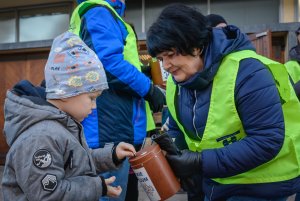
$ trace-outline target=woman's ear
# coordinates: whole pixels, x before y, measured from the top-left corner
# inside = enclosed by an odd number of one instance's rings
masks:
[[[203,51],[203,47],[202,49],[198,48],[194,48],[193,53],[193,55],[197,56],[201,56],[201,55]]]

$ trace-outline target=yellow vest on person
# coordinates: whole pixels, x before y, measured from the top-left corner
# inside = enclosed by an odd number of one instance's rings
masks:
[[[277,156],[268,162],[246,172],[233,176],[225,178],[212,178],[217,182],[224,184],[249,184],[258,183],[277,182],[292,179],[300,175],[300,124],[299,126],[300,112],[295,112],[300,110],[300,104],[296,96],[292,86],[289,81],[288,74],[283,64],[271,60],[256,54],[254,51],[244,50],[227,55],[223,60],[215,77],[213,83],[208,116],[206,125],[202,139],[198,141],[190,138],[179,121],[176,114],[175,101],[175,97],[177,93],[177,87],[170,75],[167,82],[167,103],[170,113],[176,122],[178,126],[184,135],[189,149],[193,151],[201,151],[207,149],[220,148],[243,139],[246,135],[241,121],[235,106],[234,91],[240,60],[247,58],[255,58],[262,62],[270,71],[274,77],[281,100],[285,123],[285,136],[283,145]]]
[[[70,22],[70,31],[75,34],[79,36],[80,34],[81,20],[81,16],[82,16],[90,9],[98,5],[104,6],[105,7],[111,11],[114,15],[114,17],[116,17],[123,23],[126,28],[128,32],[128,34],[126,38],[126,43],[124,47],[123,53],[124,59],[133,65],[140,71],[141,71],[141,69],[138,52],[136,42],[136,38],[131,26],[124,21],[118,14],[111,5],[103,0],[90,0],[80,3],[73,12]],[[146,130],[148,131],[152,130],[156,128],[154,120],[149,105],[147,101],[145,101],[146,103],[146,111],[147,123]]]
[[[296,61],[291,60],[291,61],[286,62],[285,65],[288,72],[291,77],[293,82],[296,83],[299,81],[300,81],[300,66],[298,62]]]

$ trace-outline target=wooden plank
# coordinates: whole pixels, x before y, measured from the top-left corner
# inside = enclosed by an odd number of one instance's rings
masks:
[[[256,52],[259,54],[269,58],[272,58],[272,39],[271,32],[268,30],[262,32],[248,35],[249,38],[255,47],[256,48]]]
[[[0,79],[0,103],[3,107],[5,99],[6,95],[6,91],[10,89],[19,81],[23,79],[27,79],[37,86],[44,78],[44,67],[46,63],[48,56],[48,51],[44,52],[33,53],[23,54],[0,55],[0,70],[4,79]],[[9,148],[6,142],[4,135],[0,135],[0,165],[3,165],[5,160],[5,156]],[[0,107],[0,129],[3,130],[4,124],[4,112],[2,107]]]

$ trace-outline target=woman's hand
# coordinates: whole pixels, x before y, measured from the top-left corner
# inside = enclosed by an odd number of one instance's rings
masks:
[[[136,151],[133,145],[123,142],[120,142],[115,149],[116,149],[116,155],[119,161],[120,160],[121,160],[125,158],[126,157],[132,157],[136,155]]]
[[[107,196],[110,197],[117,197],[121,194],[122,190],[123,189],[119,186],[116,186],[116,187],[109,185],[111,184],[115,181],[116,177],[114,176],[111,177],[107,179],[105,179],[105,182],[107,186]]]

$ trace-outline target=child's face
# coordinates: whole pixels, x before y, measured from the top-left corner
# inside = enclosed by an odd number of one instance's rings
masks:
[[[96,91],[98,92],[86,93],[80,94],[80,95],[64,99],[63,104],[63,111],[67,113],[71,116],[76,120],[80,122],[90,114],[93,111],[91,110],[96,108],[96,99],[100,94],[101,96],[102,91]]]

